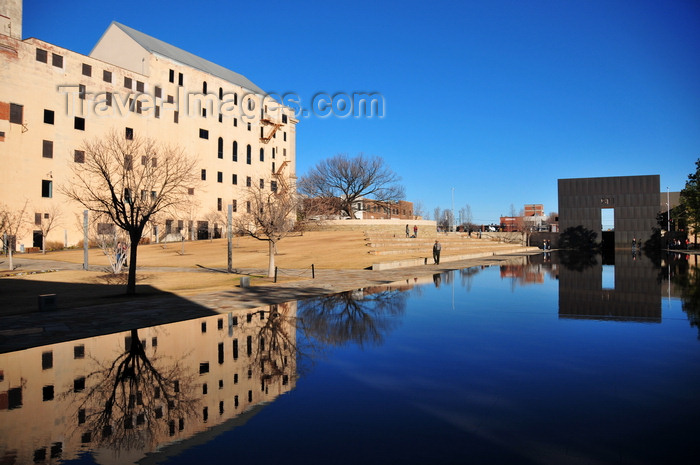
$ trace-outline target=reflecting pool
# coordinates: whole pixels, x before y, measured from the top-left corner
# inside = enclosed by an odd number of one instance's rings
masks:
[[[0,354],[0,463],[155,463],[422,463],[558,464],[563,463],[696,463],[695,450],[700,414],[700,285],[696,257],[674,256],[655,259],[631,255],[572,257],[546,254],[526,257],[517,262],[417,277],[386,286],[93,337]]]

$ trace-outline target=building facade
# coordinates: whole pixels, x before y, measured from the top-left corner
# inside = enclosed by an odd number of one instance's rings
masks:
[[[296,120],[291,109],[280,104],[244,76],[116,22],[111,23],[88,57],[35,38],[21,39],[21,0],[3,1],[0,26],[0,158],[4,162],[0,174],[0,201],[12,211],[27,207],[26,226],[16,239],[17,246],[37,246],[37,231],[50,215],[57,216],[57,224],[45,239],[72,245],[83,239],[80,223],[81,205],[67,200],[60,188],[71,179],[71,164],[84,162],[83,143],[112,133],[128,138],[146,138],[181,148],[187,155],[196,159],[201,185],[192,194],[196,211],[161,217],[148,233],[151,239],[175,234],[193,238],[205,231],[220,230],[225,214],[228,205],[233,205],[234,215],[245,211],[248,188],[295,189],[296,169]]]
[[[660,175],[647,175],[645,176],[634,176],[562,179],[558,179],[559,221],[560,232],[565,232],[569,228],[581,227],[596,233],[598,240],[605,241],[607,236],[611,247],[629,247],[634,239],[640,244],[650,239],[654,229],[658,227],[657,216],[660,210]],[[610,224],[603,226],[604,215],[608,215]]]
[[[413,214],[413,203],[401,200],[400,201],[388,203],[366,198],[359,198],[354,204],[355,213],[358,219],[402,219],[411,220],[416,219]]]

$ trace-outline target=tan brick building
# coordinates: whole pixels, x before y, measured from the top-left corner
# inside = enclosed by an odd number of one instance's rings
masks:
[[[37,246],[37,231],[50,212],[60,212],[58,226],[48,234],[47,241],[59,241],[71,246],[83,238],[78,219],[83,207],[63,197],[59,188],[70,179],[70,164],[81,162],[83,141],[101,137],[112,131],[125,137],[146,137],[181,147],[188,155],[196,158],[203,184],[195,191],[197,212],[162,219],[148,233],[153,240],[158,229],[161,239],[170,234],[183,234],[190,238],[212,230],[211,220],[218,212],[221,219],[231,203],[237,213],[245,211],[246,187],[260,186],[266,189],[294,189],[296,176],[296,120],[291,109],[279,104],[244,76],[116,22],[110,25],[88,56],[33,38],[21,39],[22,0],[6,0],[0,7],[0,171],[0,201],[13,210],[27,205],[27,224],[16,245]]]

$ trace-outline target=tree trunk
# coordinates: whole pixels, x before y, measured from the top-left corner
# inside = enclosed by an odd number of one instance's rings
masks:
[[[268,277],[274,277],[275,262],[274,253],[275,249],[275,245],[274,241],[270,240],[268,241],[269,245],[269,258],[268,273]]]
[[[45,254],[46,252],[45,247],[45,243],[46,241],[45,236],[46,235],[42,234],[42,254],[46,255]]]
[[[137,248],[140,238],[141,234],[140,232],[136,234],[130,234],[130,238],[131,244],[130,246],[128,278],[126,295],[136,295],[136,266]]]

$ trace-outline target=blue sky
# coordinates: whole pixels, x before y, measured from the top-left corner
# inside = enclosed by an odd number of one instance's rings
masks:
[[[426,2],[409,1],[293,2],[136,1],[104,2],[25,0],[23,33],[87,55],[113,19],[240,73],[269,92],[296,92],[307,107],[316,93],[380,92],[385,101],[384,118],[303,117],[297,127],[297,172],[301,175],[321,160],[339,153],[379,155],[402,177],[408,200],[421,203],[432,217],[433,207],[451,208],[453,187],[455,211],[469,203],[475,222],[489,223],[526,203],[543,203],[547,212],[557,210],[557,178],[660,174],[662,190],[680,191],[700,154],[700,3],[694,0],[646,1],[642,0]]]

